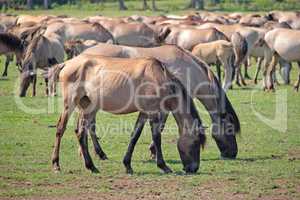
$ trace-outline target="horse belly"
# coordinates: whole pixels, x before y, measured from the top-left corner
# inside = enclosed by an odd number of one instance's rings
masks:
[[[288,61],[300,61],[300,42],[296,41],[295,41],[277,40],[274,46],[275,51],[284,59]]]

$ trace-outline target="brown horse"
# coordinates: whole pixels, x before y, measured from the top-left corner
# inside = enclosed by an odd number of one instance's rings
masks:
[[[15,54],[16,56],[17,61],[17,65],[19,65],[23,54],[24,48],[23,42],[16,36],[12,34],[8,33],[0,33],[0,55],[5,54],[7,57],[5,64],[5,68],[3,73],[2,76],[7,76],[7,72],[9,64],[9,63],[12,59],[12,54]]]
[[[145,59],[111,58],[109,57],[80,55],[59,65],[60,67],[59,78],[61,83],[64,107],[57,125],[56,139],[52,159],[53,166],[56,171],[60,170],[59,159],[59,153],[61,140],[67,125],[68,119],[76,107],[80,110],[80,115],[76,132],[85,164],[86,168],[94,172],[98,172],[90,156],[87,146],[87,131],[91,130],[97,111],[102,110],[115,114],[124,114],[136,112],[140,112],[132,135],[133,138],[130,143],[126,154],[123,160],[127,173],[132,173],[131,162],[132,153],[146,121],[149,119],[152,131],[152,137],[156,151],[157,162],[157,166],[166,173],[172,172],[166,164],[163,158],[161,147],[161,128],[165,123],[168,112],[172,112],[179,128],[179,132],[180,136],[177,145],[184,169],[188,173],[194,173],[198,170],[200,161],[200,147],[204,145],[205,141],[204,129],[201,122],[192,100],[187,94],[181,83],[167,71],[165,67],[157,60],[152,58]]]

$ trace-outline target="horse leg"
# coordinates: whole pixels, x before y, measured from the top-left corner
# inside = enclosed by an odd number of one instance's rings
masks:
[[[2,75],[4,77],[8,76],[7,75],[8,68],[10,61],[11,60],[9,56],[6,56],[5,67],[4,71]]]
[[[231,83],[232,85],[231,79],[233,72],[234,68],[234,64],[230,61],[232,61],[231,57],[229,57],[223,62],[224,70],[225,77],[223,85],[223,88],[226,92],[230,87],[231,89]]]
[[[93,173],[98,173],[99,171],[94,165],[88,150],[88,140],[87,133],[91,123],[91,118],[92,120],[91,114],[87,114],[83,113],[85,114],[81,114],[78,131],[76,134],[79,142],[80,147],[84,160],[86,168],[92,172]]]
[[[266,89],[269,90],[274,90],[274,85],[273,74],[275,71],[276,66],[278,62],[278,55],[275,53],[272,58],[272,60],[266,71]]]
[[[240,80],[240,66],[236,68],[236,81],[235,81],[238,86],[241,87]]]
[[[45,95],[48,96],[49,94],[49,89],[48,82],[48,78],[44,78],[45,82]]]
[[[59,155],[61,139],[62,138],[65,131],[68,120],[69,117],[71,113],[69,108],[67,107],[65,107],[58,121],[57,126],[56,134],[56,138],[54,146],[54,149],[52,155],[52,165],[55,172],[61,171],[60,170],[59,159]]]
[[[217,74],[219,83],[221,84],[222,83],[221,80],[221,63],[218,61],[217,60],[216,66]]]
[[[141,113],[140,112],[137,120],[138,121],[136,121],[134,129],[131,136],[130,142],[128,146],[127,151],[123,159],[123,163],[126,169],[126,173],[131,174],[133,173],[133,170],[131,166],[131,160],[134,149],[135,146],[140,136],[144,126],[147,120],[147,116],[145,114]]]
[[[151,117],[150,119],[150,123],[152,134],[152,140],[153,140],[156,151],[156,155],[157,165],[160,169],[162,169],[164,173],[171,173],[172,171],[166,164],[163,158],[162,150],[161,145],[161,128],[164,124],[166,115],[163,113],[159,113],[156,115]]]
[[[258,76],[261,69],[262,60],[263,62],[264,58],[262,57],[261,56],[258,60],[257,64],[257,68],[255,74],[254,83],[257,84]]]
[[[284,82],[284,84],[288,85],[289,83],[290,85],[290,72],[292,67],[291,63],[286,61],[281,58],[279,59],[280,67],[281,67],[280,74]]]
[[[242,85],[245,86],[247,85],[243,76],[241,70],[239,72]]]
[[[244,78],[247,79],[251,79],[251,78],[248,73],[248,68],[250,64],[250,58],[249,58],[245,60],[244,65]]]
[[[32,97],[36,96],[36,85],[37,75],[35,74],[33,75],[32,76]]]
[[[89,132],[93,143],[95,154],[98,155],[101,160],[104,160],[108,159],[105,153],[102,149],[98,141],[98,138],[96,134],[96,117],[95,115],[91,121],[91,124]]]
[[[152,159],[156,159],[156,150],[153,140],[149,147],[150,153],[150,158]],[[164,124],[165,124],[169,114],[164,114],[166,115],[164,119],[163,119],[164,121],[162,123],[161,132],[162,132],[164,128]]]
[[[298,66],[298,79],[294,85],[295,92],[296,90],[298,93],[300,82],[300,62],[297,62]]]

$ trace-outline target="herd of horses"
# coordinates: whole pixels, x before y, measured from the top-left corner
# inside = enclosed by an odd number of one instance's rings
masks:
[[[185,172],[194,173],[198,171],[200,163],[200,149],[205,145],[205,130],[192,99],[197,98],[209,113],[212,121],[212,135],[219,149],[223,159],[235,159],[238,153],[236,134],[240,132],[240,121],[226,94],[227,90],[231,89],[234,80],[239,87],[247,84],[245,79],[249,77],[247,70],[252,58],[257,59],[257,70],[253,83],[257,83],[259,71],[263,70],[263,90],[274,90],[274,83],[278,83],[275,73],[277,64],[280,63],[280,72],[285,84],[289,84],[290,80],[289,75],[292,62],[297,62],[299,67],[298,79],[294,86],[295,90],[299,89],[300,77],[300,12],[273,11],[265,14],[222,13],[203,12],[182,16],[135,16],[115,18],[100,16],[94,16],[81,19],[65,16],[0,15],[0,54],[7,56],[3,76],[7,76],[9,63],[15,56],[20,76],[20,96],[24,97],[32,82],[32,96],[36,95],[37,70],[40,69],[45,80],[45,95],[56,95],[56,83],[60,82],[63,101],[63,109],[57,124],[56,137],[52,158],[52,164],[55,171],[60,171],[59,157],[60,145],[70,116],[75,109],[79,110],[76,133],[86,168],[94,172],[98,172],[90,156],[87,146],[89,133],[91,137],[96,154],[104,161],[107,157],[98,140],[96,133],[96,112],[101,110],[115,114],[123,114],[139,112],[123,162],[127,173],[133,173],[131,158],[136,144],[146,122],[149,121],[152,134],[152,143],[149,150],[156,159],[157,165],[163,172],[168,173],[172,171],[164,161],[161,146],[161,134],[169,114],[173,114],[179,130],[179,137],[177,147]],[[209,67],[216,64],[217,78]],[[223,66],[224,80],[222,85],[221,65]]]

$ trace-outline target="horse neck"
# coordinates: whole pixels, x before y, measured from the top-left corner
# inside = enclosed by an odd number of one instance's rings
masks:
[[[183,98],[178,101],[179,102],[180,102],[177,107],[178,107],[176,111],[174,112],[172,112],[175,119],[179,128],[180,135],[184,134],[188,134],[195,133],[194,130],[201,127],[202,125],[202,123],[194,104],[192,98],[186,95],[183,95]]]
[[[228,101],[229,101],[224,91],[217,82],[217,80],[213,80],[212,82],[209,82],[205,85],[197,90],[195,90],[196,95],[195,96],[203,105],[208,112],[213,123],[215,123],[219,122],[221,114],[226,112],[226,106]]]

